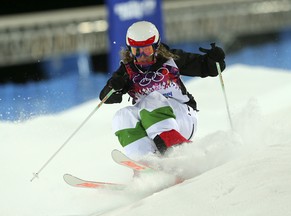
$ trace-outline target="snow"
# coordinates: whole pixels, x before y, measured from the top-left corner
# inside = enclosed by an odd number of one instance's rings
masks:
[[[231,216],[262,215],[266,216],[291,215],[291,139],[290,135],[291,125],[291,74],[281,70],[269,68],[235,65],[227,68],[223,74],[224,82],[235,130],[233,133],[230,128],[223,95],[218,77],[192,80],[186,83],[188,90],[194,95],[199,107],[199,129],[193,143],[176,148],[170,152],[162,159],[151,156],[144,158],[154,166],[159,166],[172,173],[179,174],[188,180],[183,183],[170,187],[174,180],[173,176],[165,173],[145,175],[134,180],[124,192],[74,188],[64,183],[62,177],[64,173],[69,173],[84,179],[125,183],[131,182],[133,174],[131,170],[114,163],[110,155],[112,148],[122,150],[111,130],[111,118],[118,109],[129,104],[125,98],[123,104],[103,105],[73,138],[41,172],[38,179],[30,182],[33,172],[37,172],[99,103],[97,99],[56,115],[42,116],[20,123],[0,122],[1,145],[0,158],[1,181],[0,188],[0,214],[7,216],[36,216],[45,215],[49,216],[70,215],[102,215],[107,216],[120,215],[124,216],[163,215],[171,216],[178,215],[188,216],[197,215],[211,216],[216,215]]]

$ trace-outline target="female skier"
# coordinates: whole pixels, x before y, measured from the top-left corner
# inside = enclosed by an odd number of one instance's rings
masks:
[[[184,52],[183,50],[175,49],[171,49],[166,45],[160,42],[160,37],[159,32],[155,25],[146,21],[140,21],[131,25],[127,30],[126,39],[127,48],[121,51],[122,60],[119,67],[108,81],[100,94],[101,101],[113,88],[115,91],[105,103],[121,103],[123,94],[129,94],[132,99],[133,106],[128,106],[121,109],[116,113],[113,119],[113,129],[121,144],[124,148],[127,155],[133,158],[137,159],[141,156],[151,153],[159,153],[163,155],[167,149],[173,146],[189,142],[192,137],[195,133],[197,128],[197,110],[196,103],[193,96],[188,92],[180,78],[180,75],[196,77],[218,76],[216,62],[219,62],[221,69],[225,70],[225,55],[224,51],[213,43],[211,49],[200,48],[199,50],[205,55]]]

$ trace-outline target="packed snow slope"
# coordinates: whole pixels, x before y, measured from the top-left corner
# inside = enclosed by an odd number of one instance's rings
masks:
[[[193,143],[173,149],[163,160],[150,155],[144,159],[153,165],[157,165],[169,172],[183,176],[187,181],[169,188],[173,183],[173,176],[165,173],[144,175],[132,181],[132,171],[113,162],[110,155],[112,149],[116,148],[122,150],[111,130],[111,118],[118,109],[129,104],[125,96],[123,104],[103,105],[87,123],[42,171],[37,179],[30,183],[33,172],[37,172],[99,103],[97,99],[57,115],[39,117],[20,123],[0,123],[1,144],[0,159],[1,180],[0,189],[0,214],[7,216],[49,216],[72,215],[102,215],[143,216],[147,215],[188,216],[196,215],[211,216],[215,215],[228,216],[262,215],[267,216],[291,216],[291,73],[276,69],[236,65],[228,68],[223,74],[225,87],[235,131],[231,132],[223,95],[218,77],[214,78],[196,79],[185,84],[197,100],[199,111],[199,128]],[[69,173],[85,179],[125,183],[130,183],[127,189],[122,192],[75,188],[66,185],[62,179],[63,173]]]

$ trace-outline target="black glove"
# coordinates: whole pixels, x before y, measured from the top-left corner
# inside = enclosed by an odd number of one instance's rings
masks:
[[[125,77],[119,76],[113,76],[109,81],[109,87],[110,87],[115,90],[117,91],[121,91],[125,86],[126,82],[124,78]]]
[[[222,48],[216,46],[215,43],[211,43],[211,49],[209,49],[201,48],[200,46],[199,50],[204,53],[206,53],[207,56],[213,60],[217,62],[222,62],[225,58],[225,54]]]

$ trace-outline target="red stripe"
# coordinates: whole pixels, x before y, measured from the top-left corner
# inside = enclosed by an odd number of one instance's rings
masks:
[[[188,140],[181,135],[180,133],[173,129],[173,130],[163,132],[159,135],[164,142],[167,147],[170,147],[177,144],[188,143],[192,141]]]
[[[141,46],[145,46],[152,45],[154,43],[155,39],[155,34],[154,36],[144,41],[136,41],[130,38],[128,38],[128,42],[130,46],[137,46],[137,47]]]

